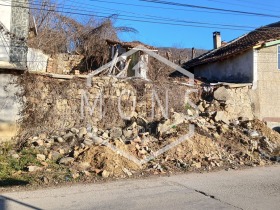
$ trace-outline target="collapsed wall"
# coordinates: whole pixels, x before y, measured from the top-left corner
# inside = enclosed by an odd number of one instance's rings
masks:
[[[167,118],[169,113],[173,111],[181,112],[185,110],[185,93],[188,87],[184,86],[169,84],[154,84],[150,82],[138,79],[118,79],[114,77],[92,77],[92,87],[87,87],[87,83],[86,79],[77,78],[70,80],[55,79],[45,76],[26,74],[19,78],[18,82],[23,88],[22,96],[24,99],[24,106],[21,112],[20,126],[21,124],[20,137],[27,137],[37,135],[41,133],[50,133],[75,127],[97,126],[101,128],[110,128],[116,126],[123,127],[128,119],[140,117],[149,122],[158,121],[163,118]]]
[[[214,100],[212,104],[212,111],[217,111],[216,116],[217,118],[221,118],[224,122],[228,122],[232,120],[238,119],[239,117],[246,118],[249,120],[254,120],[254,111],[255,104],[252,98],[251,90],[249,86],[237,85],[233,87],[226,85],[222,85],[217,87],[213,87],[204,92],[204,97],[209,100]],[[207,108],[209,107],[204,107]]]

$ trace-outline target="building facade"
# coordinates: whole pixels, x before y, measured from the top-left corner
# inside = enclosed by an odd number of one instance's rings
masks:
[[[27,69],[27,53],[28,51],[27,44],[29,17],[28,0],[0,0],[0,5],[1,3],[0,10],[1,15],[0,18],[0,68]]]

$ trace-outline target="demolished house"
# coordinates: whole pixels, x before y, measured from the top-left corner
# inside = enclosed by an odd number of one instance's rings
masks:
[[[145,79],[147,79],[147,75],[149,60],[149,55],[142,51],[138,51],[128,58],[124,58],[120,61],[118,66],[114,67],[120,72],[122,76],[126,76],[130,77],[134,76],[137,77],[141,77]],[[157,52],[158,50],[152,46],[146,45],[138,41],[128,42],[122,42],[111,40],[106,40],[107,43],[110,47],[111,58],[114,64],[114,59],[115,59],[120,55],[134,48],[134,49],[138,47],[138,46],[142,46],[146,48],[146,50],[151,50],[149,51]]]
[[[280,81],[280,27],[280,21],[257,29],[236,39],[227,43],[222,43],[220,32],[213,32],[214,49],[202,55],[183,64],[184,68],[193,72],[195,77],[211,83],[223,82],[230,83],[248,84],[250,88],[249,92],[255,116],[262,120],[266,121],[272,127],[276,127],[280,125],[280,113],[279,109],[280,105],[279,91]]]

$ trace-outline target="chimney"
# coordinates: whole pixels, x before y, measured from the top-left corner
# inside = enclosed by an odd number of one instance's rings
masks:
[[[196,51],[194,47],[192,49],[192,58],[193,60],[196,56]]]
[[[221,47],[221,37],[220,32],[216,31],[214,32],[213,33],[213,37],[214,49],[216,49],[220,47]]]

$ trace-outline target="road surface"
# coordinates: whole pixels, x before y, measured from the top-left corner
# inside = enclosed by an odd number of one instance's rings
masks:
[[[58,188],[44,189],[35,191],[4,193],[0,201],[0,208],[5,210],[9,209],[66,209],[64,210],[78,209],[157,209],[161,210],[166,209],[248,209],[280,209],[280,165],[273,166],[234,171],[224,171],[201,174],[188,174],[176,175],[169,177],[162,177],[138,180],[126,180],[107,183],[81,185],[67,186]]]

